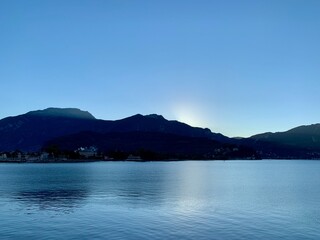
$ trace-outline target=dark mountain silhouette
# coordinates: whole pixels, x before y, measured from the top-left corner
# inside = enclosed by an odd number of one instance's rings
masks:
[[[197,137],[206,138],[219,141],[228,141],[228,138],[220,134],[212,133],[209,129],[195,128],[183,123],[175,121],[169,121],[159,115],[149,115],[145,116],[138,114],[121,120],[111,121],[95,119],[90,113],[73,108],[62,109],[56,108],[49,108],[44,110],[34,111],[14,117],[10,117],[0,120],[0,151],[11,151],[15,150],[30,151],[38,151],[43,147],[44,143],[55,138],[77,133],[85,131],[89,131],[98,133],[123,132],[149,132],[169,134],[179,135],[189,137]]]
[[[247,139],[242,140],[242,143],[244,143],[248,146],[255,148],[259,152],[262,157],[267,158],[320,158],[320,124],[312,124],[314,125],[303,126],[297,127],[290,130],[284,132],[280,132],[272,133],[271,132],[255,135]]]
[[[172,156],[176,154],[182,157],[195,157],[200,156],[207,158],[219,156],[226,158],[240,158],[261,156],[263,158],[315,158],[320,159],[320,124],[298,127],[285,132],[257,134],[249,138],[229,138],[218,133],[213,133],[208,129],[193,127],[177,121],[170,121],[159,115],[153,114],[144,116],[140,114],[114,121],[97,119],[88,112],[73,108],[49,108],[44,110],[32,111],[25,114],[0,120],[0,151],[10,151],[19,150],[27,152],[37,151],[54,144],[63,149],[73,150],[81,146],[96,146],[105,151],[119,150],[130,152],[142,149]]]
[[[154,114],[144,116],[140,114],[138,114],[121,120],[113,121],[108,127],[107,132],[135,132],[133,131],[141,132],[154,132],[174,134],[183,136],[196,137],[202,137],[224,142],[225,141],[229,141],[229,138],[219,133],[212,133],[209,128],[204,128],[192,127],[184,123],[176,121],[170,121],[166,120],[163,116]]]
[[[305,148],[311,150],[320,150],[320,124],[313,124],[313,125],[297,127],[285,132],[270,133],[265,133],[252,136],[251,139],[254,139],[256,141],[268,142],[285,145],[291,147],[298,147]]]
[[[15,150],[30,151],[35,151],[40,150],[44,142],[52,138],[78,132],[93,127],[93,122],[97,120],[90,114],[76,109],[62,109],[50,108],[42,111],[34,111],[14,117],[10,117],[0,120],[0,151],[11,151]]]

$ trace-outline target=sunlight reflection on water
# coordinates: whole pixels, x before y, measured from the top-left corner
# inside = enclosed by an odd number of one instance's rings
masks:
[[[50,239],[90,238],[127,239],[281,239],[319,239],[320,235],[319,225],[320,175],[320,162],[312,161],[240,161],[221,162],[189,161],[187,162],[152,162],[140,163],[118,162],[62,164],[1,164],[0,169],[0,206],[2,222],[0,226],[0,238],[23,239],[29,238]]]

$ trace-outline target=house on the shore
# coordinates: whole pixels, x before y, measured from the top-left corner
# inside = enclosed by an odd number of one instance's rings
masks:
[[[50,154],[46,152],[42,152],[39,157],[41,161],[42,160],[43,161],[48,159]]]
[[[142,160],[140,156],[138,156],[130,154],[126,160],[127,161],[141,161]]]
[[[6,160],[7,158],[7,154],[5,153],[0,153],[0,160]]]
[[[98,152],[96,147],[90,146],[92,147],[82,147],[77,150],[77,151],[81,157],[88,158],[96,157]]]

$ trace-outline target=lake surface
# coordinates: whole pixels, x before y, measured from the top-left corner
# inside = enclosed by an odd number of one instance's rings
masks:
[[[0,164],[0,239],[209,239],[320,239],[320,161],[293,160],[287,161],[265,160],[261,161],[196,161],[174,162],[108,162],[61,164]]]

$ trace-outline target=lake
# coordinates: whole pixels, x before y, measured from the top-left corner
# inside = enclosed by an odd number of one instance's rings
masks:
[[[264,160],[260,161],[194,161],[172,162],[106,162],[84,163],[39,164],[0,164],[0,239],[229,239],[320,239],[320,161],[294,160]]]

